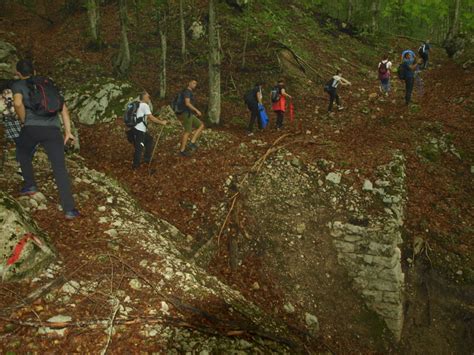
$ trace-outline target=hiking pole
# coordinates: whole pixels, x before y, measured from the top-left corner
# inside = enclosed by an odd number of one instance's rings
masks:
[[[151,170],[153,158],[155,154],[156,149],[162,133],[165,126],[163,125],[160,131],[159,132],[158,136],[156,139],[155,143],[150,160],[149,165],[148,171],[148,175],[151,175],[152,173],[152,168]]]

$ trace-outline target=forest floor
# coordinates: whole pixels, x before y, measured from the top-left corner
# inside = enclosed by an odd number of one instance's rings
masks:
[[[312,162],[322,158],[334,161],[337,167],[359,169],[369,177],[376,167],[389,161],[394,150],[401,150],[407,159],[407,188],[409,197],[405,215],[405,257],[410,256],[412,251],[411,241],[421,237],[429,247],[427,253],[434,266],[444,272],[452,283],[472,283],[474,276],[467,273],[474,268],[472,257],[474,249],[473,232],[474,210],[472,202],[474,194],[473,177],[474,155],[473,119],[474,105],[474,77],[470,75],[458,64],[444,57],[440,49],[432,53],[432,66],[421,74],[424,82],[424,94],[415,91],[413,105],[408,107],[403,104],[404,87],[393,77],[393,90],[388,98],[379,94],[376,81],[354,81],[353,87],[340,89],[340,94],[346,109],[330,117],[325,114],[327,101],[321,87],[315,87],[316,98],[295,99],[296,122],[292,124],[286,121],[284,131],[277,131],[271,127],[248,138],[242,126],[228,121],[214,130],[228,134],[232,139],[211,150],[199,150],[190,159],[177,156],[176,142],[161,143],[154,164],[155,173],[148,176],[148,166],[144,165],[137,171],[130,170],[133,147],[124,139],[124,131],[119,121],[92,127],[79,126],[82,147],[80,153],[90,167],[114,177],[133,195],[144,209],[174,225],[194,238],[193,247],[197,247],[215,235],[215,225],[221,221],[214,221],[212,208],[229,199],[223,187],[228,176],[245,172],[256,162],[238,154],[241,143],[252,146],[255,159],[265,153],[266,147],[252,142],[256,140],[270,143],[286,132],[293,132],[313,137],[324,145],[294,145],[287,148],[304,161]],[[97,232],[97,222],[93,217],[96,204],[78,205],[83,217],[71,224],[58,221],[58,215],[38,211],[34,216],[41,228],[48,232],[55,244],[64,263],[64,273],[71,273],[77,268],[78,246],[82,255],[99,253],[98,244],[93,242]],[[232,272],[223,253],[222,259],[214,259],[211,270],[217,276],[251,296],[250,288],[254,280],[270,285],[265,275],[253,274],[251,281],[248,274]],[[65,37],[65,32],[54,29],[38,36],[59,39],[51,41],[50,51],[59,52],[64,45],[72,56],[84,56],[80,47],[74,43],[74,32]],[[29,285],[1,285],[1,307],[10,306],[29,293]],[[41,303],[22,307],[14,313],[17,320],[25,319],[42,313]],[[223,111],[244,118],[249,115],[244,107],[231,102],[223,102]],[[444,140],[460,154],[461,159],[449,149],[443,152],[432,148],[431,138]],[[340,345],[337,339],[326,337],[325,341],[337,352],[347,350],[348,344]],[[263,308],[272,308],[272,300],[258,296],[251,300]],[[123,338],[117,350],[136,345],[137,339]],[[101,63],[108,57],[102,54],[87,55],[91,63]],[[63,350],[77,351],[77,342],[61,343]],[[46,72],[54,73],[54,67],[43,60],[40,68]],[[19,38],[27,38],[31,27],[16,31]],[[38,44],[32,49],[36,56],[46,58]],[[141,81],[135,77],[145,87],[157,87],[150,79]],[[33,337],[31,332],[15,328],[18,335]],[[145,66],[134,70],[144,78],[148,72]],[[53,346],[57,340],[46,339],[45,348]],[[35,41],[23,46],[19,42],[19,49],[26,50]],[[85,278],[93,277],[93,273],[83,272]],[[85,186],[74,186],[76,194]],[[198,213],[193,213],[192,205],[196,205]],[[297,91],[287,88],[290,93]]]

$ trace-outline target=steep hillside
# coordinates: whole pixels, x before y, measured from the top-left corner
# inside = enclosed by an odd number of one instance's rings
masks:
[[[467,353],[474,346],[472,300],[474,293],[473,233],[474,159],[473,118],[474,106],[472,65],[462,66],[470,57],[457,62],[448,59],[440,48],[433,48],[431,67],[421,74],[424,83],[417,86],[412,106],[403,105],[404,86],[393,76],[393,91],[388,98],[379,93],[375,68],[381,56],[387,52],[397,66],[401,49],[418,47],[418,43],[398,37],[364,37],[299,1],[279,2],[262,0],[243,12],[223,2],[218,5],[222,54],[222,124],[205,132],[199,151],[190,160],[176,155],[181,126],[176,121],[162,133],[153,167],[143,166],[137,171],[130,170],[133,147],[126,141],[120,111],[123,103],[115,103],[103,113],[106,123],[83,126],[74,115],[81,140],[80,157],[70,157],[117,180],[150,219],[157,218],[176,226],[180,233],[165,236],[193,268],[195,263],[241,293],[249,303],[286,330],[274,334],[261,331],[232,333],[236,325],[251,324],[250,315],[227,314],[220,305],[221,299],[200,298],[196,307],[231,322],[226,326],[210,324],[208,319],[190,316],[183,321],[199,334],[217,333],[217,342],[204,349],[218,351],[227,345],[245,351],[245,341],[251,341],[259,351],[286,351],[288,338],[299,352],[425,353],[446,352]],[[15,45],[20,55],[33,55],[39,71],[54,76],[73,97],[89,97],[113,76],[111,62],[120,45],[117,7],[109,2],[103,7],[102,26],[106,48],[98,52],[87,50],[87,17],[81,8],[66,17],[59,11],[51,13],[53,26],[16,6],[2,18],[0,38]],[[167,99],[159,101],[159,41],[152,8],[141,8],[138,17],[132,7],[130,38],[133,63],[129,78],[120,80],[131,85],[129,96],[143,88],[151,92],[156,113],[171,101],[172,97],[191,78],[198,79],[197,106],[205,111],[208,98],[207,37],[194,40],[188,36],[188,57],[181,60],[176,15],[170,19]],[[127,235],[102,241],[104,227],[98,224],[97,204],[101,202],[79,176],[74,185],[84,217],[70,225],[58,224],[55,212],[34,211],[33,216],[57,243],[66,276],[80,265],[64,258],[87,262],[92,251],[109,259],[93,261],[96,267],[79,274],[84,285],[112,267],[111,286],[119,288],[123,277],[135,277],[124,266],[148,272],[141,251],[124,247]],[[270,128],[251,137],[245,135],[248,113],[242,101],[243,93],[259,80],[265,83],[264,101],[269,110],[269,90],[280,76],[286,80],[288,92],[294,97],[295,122],[286,119],[284,131],[275,131],[272,112]],[[112,337],[111,350],[122,351],[136,345],[145,350],[162,351],[167,347],[162,338],[158,346],[138,327],[150,295],[133,290],[135,325],[121,324],[118,337]],[[18,337],[34,337],[24,329],[35,313],[43,321],[41,299],[33,306],[26,305],[13,315],[17,321],[12,335],[8,319],[3,317],[5,350],[14,350]],[[332,116],[326,114],[327,96],[321,88],[338,67],[354,85],[339,90],[345,109]],[[393,274],[387,276],[394,298],[378,292],[379,282],[375,260],[394,259]],[[89,315],[108,302],[102,294],[75,300],[80,316]],[[186,9],[186,26],[197,20],[207,25],[206,1],[195,1]],[[13,294],[27,296],[34,284],[23,283],[19,289],[8,283],[2,306],[15,305]],[[72,351],[97,351],[103,348],[104,336],[87,348],[65,337],[58,341]],[[1,178],[2,188],[11,192],[20,187],[20,180]],[[361,236],[374,243],[385,243],[380,252],[360,242]],[[36,350],[51,349],[55,344],[48,339]],[[394,304],[396,311],[379,308],[381,302]],[[403,173],[393,167],[394,156],[398,157]],[[41,180],[46,183],[51,178],[42,167]],[[115,216],[107,215],[109,225],[112,229]],[[162,269],[152,272],[158,283]],[[159,129],[151,126],[153,137],[158,137]],[[261,349],[259,336],[269,341]],[[243,334],[242,344],[231,338]],[[182,335],[169,338],[168,347]],[[381,177],[387,166],[392,175]],[[152,302],[163,300],[155,294]],[[84,339],[95,334],[86,332]]]

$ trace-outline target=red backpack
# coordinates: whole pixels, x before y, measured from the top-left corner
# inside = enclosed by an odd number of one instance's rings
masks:
[[[387,63],[380,62],[378,70],[378,73],[379,79],[385,79],[389,77],[389,71],[387,65],[388,61]]]

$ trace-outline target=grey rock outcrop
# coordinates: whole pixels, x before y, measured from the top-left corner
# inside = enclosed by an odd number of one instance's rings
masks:
[[[65,99],[71,112],[72,117],[77,119],[77,122],[88,125],[93,125],[98,123],[111,122],[118,116],[123,115],[127,103],[135,99],[138,93],[130,84],[117,81],[113,79],[101,79],[100,81],[87,83],[86,85],[66,94]]]
[[[12,79],[14,75],[16,62],[19,60],[16,54],[16,49],[14,46],[7,42],[0,40],[0,79]]]
[[[55,254],[52,248],[49,244],[45,234],[41,232],[34,222],[24,210],[22,206],[10,196],[4,192],[0,190],[0,221],[1,225],[0,236],[0,277],[4,280],[14,280],[32,276],[46,267],[54,258]]]

